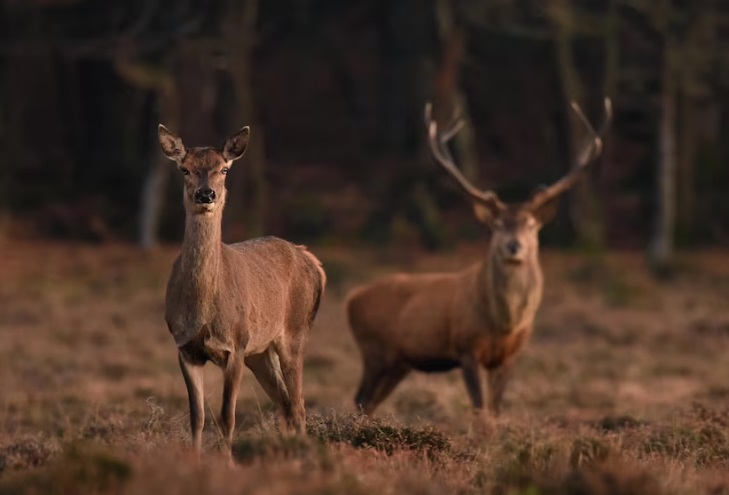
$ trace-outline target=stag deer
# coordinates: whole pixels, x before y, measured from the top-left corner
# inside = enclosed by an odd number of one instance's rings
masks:
[[[221,149],[206,147],[185,148],[181,140],[160,124],[158,131],[160,145],[165,155],[176,163],[184,178],[183,200],[186,216],[184,238],[180,255],[174,264],[167,287],[165,320],[178,348],[179,364],[188,390],[193,447],[199,456],[204,422],[203,365],[209,360],[223,370],[224,384],[220,427],[230,449],[235,421],[235,407],[244,364],[251,369],[264,390],[281,410],[286,427],[305,433],[305,411],[302,393],[302,373],[305,342],[316,315],[326,282],[325,273],[319,260],[305,248],[274,237],[259,238],[229,245],[221,243],[221,219],[226,198],[225,177],[233,162],[243,156],[249,137],[249,128],[245,127],[229,138]]]
[[[457,168],[446,144],[457,133],[462,123],[455,119],[446,131],[439,135],[437,123],[431,118],[430,105],[425,108],[429,145],[437,163],[453,177],[472,205],[477,219],[486,224],[492,234],[483,260],[457,273],[412,274],[395,274],[354,289],[348,296],[347,311],[350,326],[363,358],[363,375],[355,399],[356,406],[366,414],[372,414],[378,406],[411,371],[440,372],[460,367],[470,399],[476,411],[483,408],[480,367],[488,370],[489,406],[494,416],[498,415],[509,371],[516,355],[530,337],[536,312],[541,302],[543,281],[538,254],[538,232],[555,214],[559,197],[579,180],[590,162],[601,153],[603,137],[609,126],[612,114],[611,101],[605,99],[605,121],[599,132],[595,131],[577,105],[573,103],[573,108],[591,134],[570,172],[551,186],[539,189],[524,203],[504,204],[493,191],[482,191],[473,186]]]

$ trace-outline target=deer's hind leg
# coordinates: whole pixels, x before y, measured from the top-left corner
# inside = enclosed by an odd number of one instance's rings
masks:
[[[306,434],[306,415],[303,394],[303,368],[305,345],[305,335],[303,332],[298,334],[288,335],[286,340],[280,343],[276,348],[280,361],[283,378],[290,400],[288,410],[284,408],[284,414],[286,418],[288,427],[299,433]]]
[[[360,386],[355,397],[355,404],[364,414],[369,415],[373,414],[376,408],[393,392],[396,387],[407,375],[410,371],[410,367],[405,363],[398,360],[386,360],[383,358],[365,357],[363,374]]]
[[[245,364],[254,374],[261,386],[286,419],[291,408],[291,400],[284,379],[278,354],[274,350],[273,346],[269,346],[263,353],[247,356],[245,359]]]

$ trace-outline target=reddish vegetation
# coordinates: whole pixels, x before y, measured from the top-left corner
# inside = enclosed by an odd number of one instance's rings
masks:
[[[326,263],[330,284],[308,346],[304,389],[309,413],[307,438],[280,437],[273,426],[274,409],[249,373],[243,378],[233,450],[240,466],[229,471],[217,453],[221,438],[212,420],[207,423],[203,441],[207,454],[199,465],[188,456],[187,402],[172,343],[163,321],[163,291],[178,246],[145,253],[127,246],[90,247],[71,244],[0,244],[0,391],[0,493],[355,493],[531,493],[688,493],[729,494],[729,313],[729,264],[725,255],[713,253],[686,256],[674,281],[656,282],[649,277],[640,254],[624,253],[597,259],[573,253],[544,253],[545,299],[536,321],[533,339],[516,365],[501,417],[494,425],[472,419],[469,400],[458,373],[411,376],[401,384],[373,421],[355,415],[350,401],[360,373],[356,347],[345,325],[341,296],[352,286],[393,271],[455,270],[477,258],[476,246],[436,255],[311,247]],[[206,372],[209,407],[218,411],[221,386],[218,372]]]

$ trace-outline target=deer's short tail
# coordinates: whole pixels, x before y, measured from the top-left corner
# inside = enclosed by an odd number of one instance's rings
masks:
[[[320,260],[303,245],[297,245],[298,248],[318,274],[318,285],[310,319],[312,323],[318,311],[321,300],[325,290],[327,279],[323,266]]]

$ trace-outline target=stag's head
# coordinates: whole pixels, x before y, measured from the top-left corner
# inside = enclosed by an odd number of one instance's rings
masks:
[[[178,170],[184,175],[184,190],[183,199],[186,211],[190,214],[211,214],[224,206],[226,197],[225,178],[233,162],[243,156],[247,145],[250,133],[249,127],[244,127],[227,139],[221,148],[203,147],[186,148],[181,139],[170,132],[164,125],[160,124],[158,129],[159,141],[163,152],[168,158],[176,163]]]
[[[539,188],[523,203],[507,204],[501,201],[493,190],[481,190],[468,181],[458,169],[448,148],[448,142],[463,126],[463,120],[454,118],[443,133],[439,132],[437,124],[431,114],[431,105],[427,104],[425,113],[430,148],[437,163],[453,177],[472,204],[476,218],[488,226],[491,232],[489,252],[493,260],[510,265],[519,265],[528,260],[537,258],[539,246],[538,234],[541,228],[555,216],[560,196],[576,184],[592,161],[601,154],[603,146],[603,138],[609,126],[612,116],[612,107],[610,99],[605,98],[605,120],[599,131],[595,130],[576,103],[572,102],[572,107],[585,126],[590,136],[568,174],[549,186]]]

